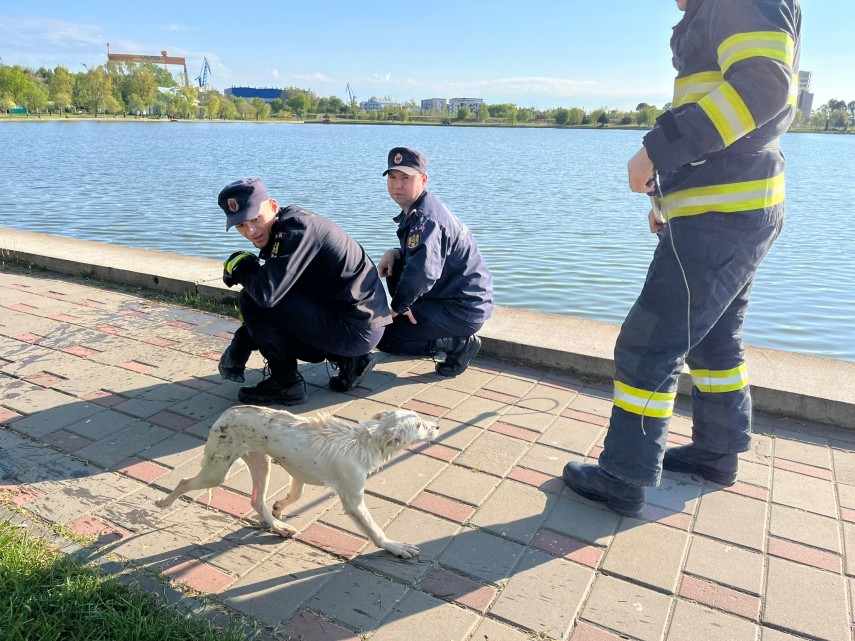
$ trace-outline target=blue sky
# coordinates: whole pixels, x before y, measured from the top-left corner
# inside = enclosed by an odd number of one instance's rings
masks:
[[[205,57],[212,68],[211,85],[221,90],[229,86],[304,87],[322,96],[337,95],[345,99],[348,82],[359,100],[387,95],[398,101],[436,97],[481,97],[489,103],[509,102],[541,108],[564,106],[634,108],[640,101],[660,105],[670,100],[673,76],[668,45],[671,28],[681,16],[673,0],[614,0],[602,3],[576,0],[507,1],[446,1],[385,3],[369,1],[275,2],[147,2],[42,0],[38,2],[7,2],[0,10],[0,56],[5,64],[33,67],[63,65],[75,71],[105,62],[107,41],[113,52],[158,55],[162,50],[186,58],[191,79],[199,74]],[[855,0],[803,0],[802,69],[814,71],[814,107],[833,99],[855,100],[855,44],[851,30],[855,20]]]

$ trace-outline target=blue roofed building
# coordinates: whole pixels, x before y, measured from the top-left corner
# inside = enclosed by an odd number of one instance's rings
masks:
[[[224,90],[225,96],[229,98],[242,98],[247,99],[260,98],[267,103],[271,102],[275,99],[280,98],[283,91],[281,88],[266,88],[244,87],[231,87]]]

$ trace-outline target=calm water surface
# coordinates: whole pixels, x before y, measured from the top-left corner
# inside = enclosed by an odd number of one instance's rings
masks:
[[[260,175],[280,204],[297,203],[335,220],[362,243],[376,263],[385,249],[395,245],[395,205],[388,196],[382,175],[388,149],[399,144],[419,148],[429,158],[430,188],[471,227],[494,274],[497,304],[621,323],[640,289],[657,239],[647,231],[647,198],[627,191],[626,161],[638,149],[643,133],[638,131],[310,125],[156,122],[18,121],[0,123],[0,183],[6,202],[0,226],[219,259],[247,246],[237,232],[224,232],[224,216],[216,205],[216,195],[227,182],[250,175]],[[785,230],[758,272],[745,327],[747,343],[855,361],[855,136],[808,134],[787,134],[781,142],[788,159],[788,206]]]

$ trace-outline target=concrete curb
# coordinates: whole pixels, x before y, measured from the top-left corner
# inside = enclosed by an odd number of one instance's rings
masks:
[[[179,295],[195,295],[207,300],[227,302],[236,299],[236,292],[225,287],[221,281],[222,267],[219,261],[163,252],[131,248],[105,243],[69,239],[45,234],[0,228],[0,258],[72,275],[97,278],[113,283]],[[611,380],[614,367],[612,352],[619,326],[608,323],[506,307],[497,307],[493,316],[480,333],[483,340],[482,353],[497,358],[596,379]],[[755,409],[765,412],[855,429],[855,386],[844,383],[855,379],[855,363],[748,345],[747,354]],[[684,371],[679,386],[680,394],[690,394],[691,380]]]

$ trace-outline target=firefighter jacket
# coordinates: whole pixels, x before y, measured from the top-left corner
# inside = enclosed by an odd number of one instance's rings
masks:
[[[296,292],[337,314],[342,321],[359,328],[376,328],[391,324],[391,316],[382,282],[374,264],[361,246],[338,225],[324,217],[293,205],[280,209],[272,228],[269,243],[259,252],[264,264],[241,261],[253,267],[237,276],[246,293],[261,307],[274,307],[290,292]]]
[[[673,31],[671,46],[677,75],[671,109],[659,117],[653,129],[644,137],[644,145],[660,177],[663,197],[660,203],[667,217],[688,216],[714,211],[727,213],[760,210],[778,205],[784,201],[784,160],[778,147],[778,137],[787,130],[796,113],[801,15],[798,0],[690,0],[683,18]]]
[[[397,232],[402,256],[400,278],[393,292],[391,308],[398,313],[406,312],[418,299],[430,299],[443,304],[452,316],[470,322],[484,322],[490,317],[493,309],[492,292],[492,277],[479,252],[477,244],[468,228],[441,203],[433,194],[426,190],[416,201],[407,213],[403,211],[394,219],[399,225]]]

